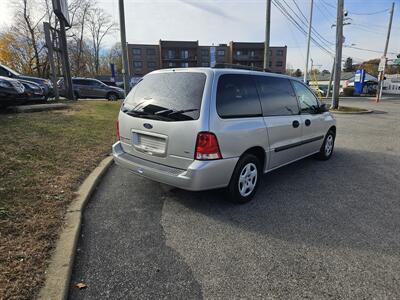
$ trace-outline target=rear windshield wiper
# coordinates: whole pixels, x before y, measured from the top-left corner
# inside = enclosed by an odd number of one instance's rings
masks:
[[[160,116],[154,114],[149,112],[144,111],[132,110],[125,110],[127,111],[122,111],[129,115],[139,117],[153,119],[166,121],[164,120],[170,120],[170,119]]]
[[[173,111],[167,114],[167,116],[175,115],[178,114],[182,114],[187,112],[191,112],[199,110],[200,109],[194,108],[192,109],[187,109],[183,110]]]

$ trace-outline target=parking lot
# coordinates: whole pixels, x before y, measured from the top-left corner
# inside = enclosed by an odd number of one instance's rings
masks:
[[[392,299],[400,297],[400,137],[400,99],[384,100],[379,105],[365,98],[357,100],[343,100],[343,105],[360,106],[376,110],[373,114],[353,115],[336,115],[338,126],[335,152],[331,160],[324,162],[308,158],[265,175],[254,201],[244,205],[234,205],[224,200],[222,191],[191,192],[175,189],[135,176],[114,165],[104,177],[86,209],[71,281],[70,299],[128,298],[174,298],[179,299],[208,298],[367,298]],[[80,290],[74,287],[77,282],[84,282],[88,288]]]

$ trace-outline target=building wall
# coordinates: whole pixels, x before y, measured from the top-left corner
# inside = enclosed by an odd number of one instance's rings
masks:
[[[159,45],[132,44],[128,44],[128,55],[129,69],[129,73],[131,77],[136,76],[143,76],[148,73],[154,70],[160,69],[160,60]]]
[[[199,46],[198,41],[168,41],[160,40],[158,45],[132,44],[128,44],[129,73],[131,77],[136,76],[142,76],[156,69],[165,68],[194,67],[210,67],[210,47],[216,47],[216,63],[239,64],[249,66],[253,66],[262,69],[263,67],[264,43],[255,43],[231,42],[229,44],[220,44],[216,46]],[[287,47],[270,47],[270,64],[269,71],[277,73],[284,73],[286,68],[286,64]]]

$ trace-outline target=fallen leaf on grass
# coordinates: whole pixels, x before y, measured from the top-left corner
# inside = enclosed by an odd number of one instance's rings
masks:
[[[86,284],[82,283],[77,283],[75,286],[80,289],[84,289],[88,286]]]

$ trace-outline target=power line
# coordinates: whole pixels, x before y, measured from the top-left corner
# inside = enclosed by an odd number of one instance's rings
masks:
[[[299,23],[287,10],[278,0],[273,0],[273,3],[276,8],[296,27],[302,34],[306,36],[307,34],[306,30],[302,27]],[[314,37],[311,37],[311,39],[316,46],[330,55],[333,56],[333,53],[328,49],[322,45],[321,46],[320,42],[316,41]]]
[[[382,51],[375,50],[362,48],[358,47],[356,47],[348,45],[346,47],[346,45],[343,47],[355,49],[363,51],[371,52],[376,53],[382,53]],[[391,52],[387,52],[388,54],[392,54],[395,55],[399,53]]]
[[[369,13],[359,13],[349,12],[350,14],[357,15],[374,15],[383,13],[389,11],[389,9],[385,9],[385,10],[378,11]]]

